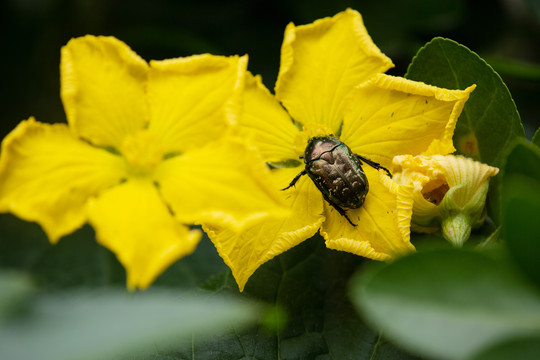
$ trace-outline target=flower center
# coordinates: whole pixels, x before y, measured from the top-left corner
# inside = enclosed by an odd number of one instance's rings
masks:
[[[436,205],[439,205],[449,189],[449,185],[442,179],[433,180],[424,185],[422,192],[423,197],[428,201]]]
[[[303,130],[297,134],[294,143],[294,150],[299,156],[304,155],[305,150],[308,143],[310,139],[314,137],[329,136],[334,135],[330,129],[324,125],[315,123],[308,123],[303,126]]]
[[[150,173],[162,160],[164,156],[164,150],[161,141],[153,134],[146,130],[142,130],[126,136],[121,146],[121,152],[124,158],[129,165],[133,173],[141,175]]]

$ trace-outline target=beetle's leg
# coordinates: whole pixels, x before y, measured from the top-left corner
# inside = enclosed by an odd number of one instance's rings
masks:
[[[376,169],[377,170],[381,169],[385,171],[389,177],[392,177],[391,172],[390,174],[389,170],[377,163],[369,159],[357,154],[353,154],[360,160],[363,161],[368,165]]]
[[[346,213],[346,210],[345,210],[338,205],[334,203],[334,202],[330,200],[325,198],[330,205],[342,216],[345,217],[350,224],[355,227],[358,225],[356,224],[354,224],[350,219]]]
[[[290,184],[286,187],[280,190],[286,190],[295,185],[296,183],[300,178],[302,176],[307,174],[307,172],[304,168],[299,174],[297,174]]]

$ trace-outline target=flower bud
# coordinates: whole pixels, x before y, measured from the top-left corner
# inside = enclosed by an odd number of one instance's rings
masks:
[[[462,156],[448,155],[419,156],[401,155],[393,158],[394,170],[393,179],[400,184],[408,184],[414,187],[413,204],[413,214],[411,222],[412,231],[428,233],[437,231],[441,227],[443,236],[455,246],[462,246],[470,235],[471,229],[480,226],[484,221],[486,215],[485,204],[490,178],[498,173],[498,169]]]

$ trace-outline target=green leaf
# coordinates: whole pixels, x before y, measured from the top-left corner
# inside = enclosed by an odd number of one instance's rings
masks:
[[[330,250],[325,247],[324,241],[320,236],[316,236],[263,265],[249,281],[242,296],[261,300],[270,305],[271,311],[264,316],[258,325],[248,331],[231,333],[225,336],[206,341],[197,338],[191,346],[166,353],[159,353],[159,358],[176,359],[281,359],[381,359],[412,359],[409,355],[387,343],[379,334],[369,329],[358,316],[348,299],[346,286],[349,277],[364,259],[347,253]],[[208,282],[204,287],[222,293],[238,294],[237,287],[229,271]]]
[[[511,359],[528,360],[537,360],[540,353],[540,337],[529,337],[525,338],[520,338],[502,342],[483,350],[471,358],[470,360],[507,360]]]
[[[539,127],[533,136],[531,143],[539,147],[540,147],[540,127]]]
[[[510,152],[502,176],[501,203],[502,233],[507,245],[517,264],[530,277],[540,286],[540,268],[538,264],[540,257],[540,224],[538,217],[540,213],[540,148],[521,140]]]
[[[454,136],[454,144],[459,153],[496,167],[501,164],[505,150],[516,137],[524,137],[524,130],[514,102],[506,86],[498,74],[482,59],[476,54],[465,47],[449,39],[435,38],[418,51],[408,69],[406,77],[413,80],[422,81],[431,85],[452,89],[463,89],[473,84],[478,86],[471,94],[458,121]]]
[[[495,260],[483,254],[465,250],[445,249],[418,253],[399,259],[392,263],[376,267],[360,273],[351,281],[351,293],[353,301],[365,318],[392,340],[413,352],[429,357],[449,359],[463,359],[500,340],[514,336],[528,334],[540,335],[540,295],[514,271],[512,266],[501,260]]]
[[[38,359],[42,360],[111,359],[117,359],[120,355],[158,349],[168,349],[180,342],[190,341],[193,333],[211,335],[226,331],[233,327],[243,326],[256,319],[258,308],[254,303],[223,296],[181,293],[154,289],[143,293],[127,294],[123,291],[75,291],[36,296],[29,312],[0,323],[0,336],[2,343],[0,350],[0,358],[14,360]]]

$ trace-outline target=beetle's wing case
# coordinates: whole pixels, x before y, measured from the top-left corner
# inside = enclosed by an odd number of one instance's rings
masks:
[[[316,160],[309,162],[306,167],[307,173],[321,192],[327,201],[349,209],[359,208],[363,203],[368,190],[368,184],[360,162],[351,152],[345,144],[341,143],[331,151],[325,152]]]
[[[351,209],[358,208],[364,203],[365,197],[369,189],[368,182],[360,162],[346,145],[343,144],[333,152],[335,171],[339,173],[339,177],[333,183],[336,190],[335,196],[343,207]]]
[[[346,151],[334,152],[335,158],[334,164],[342,176],[339,178],[343,181],[343,185],[341,193],[338,193],[343,207],[353,209],[361,207],[369,190],[369,183],[361,165],[362,165],[360,161],[344,143],[343,145],[346,149]]]

